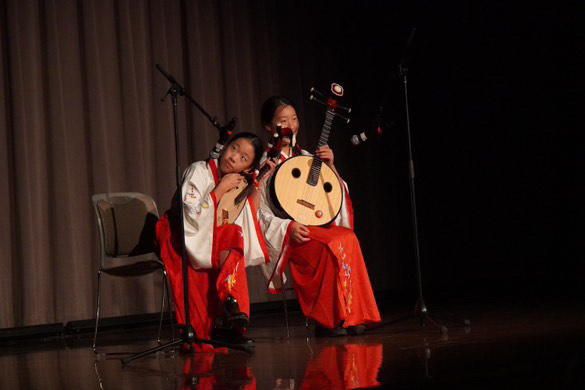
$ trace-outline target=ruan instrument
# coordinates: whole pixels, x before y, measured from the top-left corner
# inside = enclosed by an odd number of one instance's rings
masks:
[[[277,215],[287,218],[308,226],[322,226],[331,223],[340,212],[343,199],[343,184],[334,171],[317,156],[294,156],[280,164],[272,177],[270,184],[270,196]],[[349,123],[349,119],[339,114],[337,110],[343,110],[349,113],[352,109],[340,106],[334,97],[325,98],[322,94],[312,87],[310,99],[326,106],[325,119],[318,142],[317,149],[327,144],[333,119],[336,115]],[[330,86],[332,94],[337,97],[343,96],[343,86],[334,83]]]

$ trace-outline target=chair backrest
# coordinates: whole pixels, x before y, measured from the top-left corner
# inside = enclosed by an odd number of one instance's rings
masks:
[[[153,242],[155,234],[155,229],[159,216],[155,201],[149,196],[141,193],[131,192],[120,192],[116,193],[106,193],[93,195],[92,199],[97,220],[101,247],[102,257],[126,257],[143,255],[153,251]]]

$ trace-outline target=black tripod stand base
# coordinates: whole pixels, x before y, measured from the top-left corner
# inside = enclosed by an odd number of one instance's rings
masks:
[[[207,344],[217,347],[224,347],[230,349],[239,350],[245,352],[249,354],[253,354],[255,350],[253,346],[246,346],[234,344],[226,343],[221,341],[215,340],[210,340],[194,338],[190,340],[184,340],[180,338],[165,344],[152,348],[131,356],[120,359],[123,365],[147,355],[179,345],[186,344],[198,343]]]
[[[378,325],[373,327],[372,329],[378,329],[390,325],[398,323],[414,318],[419,318],[421,327],[425,327],[428,323],[429,324],[438,329],[443,334],[448,334],[449,328],[442,324],[436,321],[426,313],[413,313],[393,320],[384,322]],[[461,320],[449,319],[441,319],[444,321],[448,321],[459,325],[467,329],[471,326],[471,322],[466,319]]]
[[[151,349],[146,350],[137,354],[132,355],[121,359],[122,364],[124,365],[134,360],[165,349],[178,345],[183,343],[183,340],[179,339],[167,343]]]

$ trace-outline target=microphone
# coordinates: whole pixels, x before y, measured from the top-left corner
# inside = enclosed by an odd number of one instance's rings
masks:
[[[377,107],[375,116],[372,122],[372,126],[365,131],[362,132],[351,137],[351,141],[353,145],[357,145],[362,142],[365,142],[367,139],[377,135],[382,135],[383,131],[381,121],[381,117],[384,107],[380,105]]]
[[[384,122],[383,124],[379,122],[370,128],[360,133],[353,135],[351,139],[352,144],[357,145],[364,142],[370,138],[375,138],[373,137],[381,136],[385,130],[393,129],[398,127],[396,123],[393,121],[389,123]]]
[[[232,118],[228,124],[220,128],[220,135],[218,141],[212,150],[209,154],[210,158],[217,159],[226,142],[232,134],[237,122],[238,118]]]
[[[351,137],[351,141],[353,145],[357,145],[363,142],[372,137],[382,135],[383,131],[382,127],[383,126],[379,125],[374,128],[370,128],[358,134],[356,134]]]
[[[404,69],[407,61],[407,57],[408,51],[412,42],[416,31],[416,27],[413,27],[410,33],[406,44],[404,48],[399,67],[401,70]]]

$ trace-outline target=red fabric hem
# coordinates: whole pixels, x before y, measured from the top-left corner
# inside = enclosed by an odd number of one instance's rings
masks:
[[[220,181],[219,174],[219,172],[216,161],[215,159],[209,161],[209,165],[212,171],[214,178],[215,184],[218,185]]]
[[[264,235],[258,221],[257,216],[257,210],[252,196],[248,196],[248,200],[252,213],[254,224],[256,231],[258,239],[260,245],[265,259],[265,263],[269,263],[270,261],[269,253],[265,239]]]

